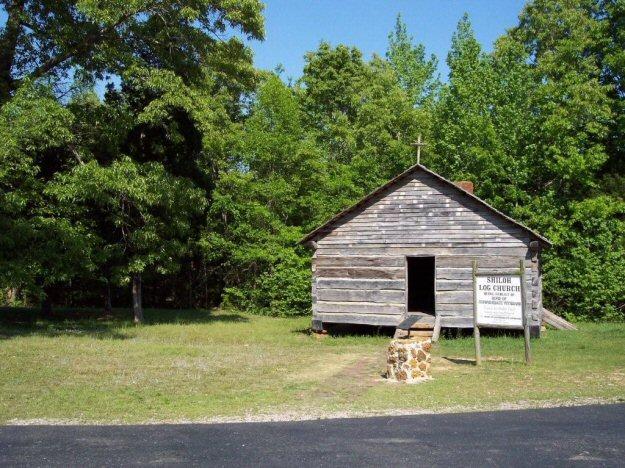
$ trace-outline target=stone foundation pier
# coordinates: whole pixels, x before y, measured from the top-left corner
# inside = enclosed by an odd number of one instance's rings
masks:
[[[417,339],[393,339],[389,345],[387,357],[387,378],[390,380],[408,382],[417,382],[430,378],[431,357],[430,352],[432,344],[430,339],[423,340]]]

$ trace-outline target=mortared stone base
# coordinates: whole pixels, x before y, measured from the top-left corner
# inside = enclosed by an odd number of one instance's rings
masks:
[[[432,344],[430,339],[421,340],[417,339],[393,339],[389,345],[387,357],[387,378],[391,380],[410,383],[425,380],[430,378],[431,357],[430,352]]]

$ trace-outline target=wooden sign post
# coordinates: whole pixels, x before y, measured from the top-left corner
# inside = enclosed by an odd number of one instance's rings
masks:
[[[531,363],[530,334],[530,320],[528,320],[527,311],[526,312],[525,273],[524,262],[521,258],[519,268],[520,272],[521,301],[521,308],[523,320],[524,337],[525,349],[525,360],[528,365]]]
[[[492,328],[517,329],[523,329],[525,345],[525,360],[527,365],[531,362],[529,321],[527,317],[526,306],[525,281],[525,273],[524,262],[521,258],[519,265],[519,274],[506,274],[483,272],[479,272],[477,260],[473,260],[474,310],[473,318],[474,326],[474,333],[476,352],[476,366],[481,364],[480,326]]]

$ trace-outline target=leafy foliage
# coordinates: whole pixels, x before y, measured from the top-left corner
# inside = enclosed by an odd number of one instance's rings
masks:
[[[68,79],[70,71],[78,69],[82,75],[93,79],[107,74],[122,75],[131,67],[153,68],[171,70],[188,83],[202,77],[202,67],[207,66],[230,75],[233,70],[240,76],[250,75],[249,53],[237,36],[225,41],[218,39],[228,28],[237,29],[250,38],[263,38],[262,5],[259,0],[244,0],[217,2],[206,0],[124,0],[2,0],[0,4],[7,15],[6,26],[0,33],[0,103],[5,102],[25,78]]]
[[[364,58],[358,48],[324,43],[306,55],[302,78],[286,85],[278,75],[254,70],[250,51],[238,36],[263,38],[262,7],[258,0],[214,1],[58,1],[0,0],[8,20],[0,33],[0,271],[1,296],[26,303],[41,297],[62,297],[65,303],[91,304],[108,287],[116,301],[127,303],[120,294],[131,275],[144,274],[148,301],[154,305],[196,306],[223,303],[265,315],[296,315],[310,312],[310,252],[297,242],[307,232],[415,162],[413,143],[420,134],[428,141],[423,162],[448,178],[474,180],[478,196],[550,237],[555,246],[543,255],[545,304],[555,311],[586,319],[622,319],[625,315],[625,145],[625,2],[621,0],[529,0],[516,26],[497,40],[489,54],[476,39],[468,15],[460,18],[447,60],[451,74],[443,84],[436,74],[437,60],[413,40],[400,17],[390,35],[386,57]],[[119,81],[101,97],[92,92],[94,80],[113,75]]]
[[[450,79],[436,108],[435,152],[430,163],[444,174],[453,178],[468,178],[476,181],[479,195],[546,234],[556,245],[544,254],[546,304],[554,310],[585,318],[623,318],[623,304],[621,287],[623,246],[621,231],[623,193],[618,187],[623,173],[606,152],[611,145],[608,135],[619,127],[611,112],[622,103],[622,96],[614,96],[610,83],[614,56],[607,60],[593,50],[605,43],[606,22],[614,21],[590,2],[578,1],[538,0],[528,3],[521,16],[519,26],[498,40],[493,54],[483,54],[466,17],[460,21],[448,59]],[[602,181],[610,195],[604,195],[599,186]]]
[[[0,147],[0,280],[3,284],[23,285],[37,295],[43,286],[58,281],[66,280],[72,277],[77,266],[84,272],[92,268],[90,253],[90,239],[84,236],[82,227],[72,225],[66,220],[57,216],[43,190],[55,171],[72,167],[73,159],[68,150],[74,141],[71,129],[73,117],[46,88],[30,84],[22,87],[11,101],[0,108],[0,137],[3,143]]]
[[[588,319],[597,318],[597,312],[609,319],[621,319],[625,295],[625,201],[615,200],[607,196],[599,196],[572,203],[569,208],[570,213],[555,224],[551,232],[558,249],[548,253],[545,272],[546,291],[551,303],[560,310],[566,311],[573,316]]]
[[[389,44],[386,56],[397,77],[399,84],[408,94],[416,106],[423,106],[427,104],[431,104],[437,93],[440,83],[436,74],[438,60],[433,54],[427,59],[425,53],[425,47],[421,44],[413,45],[413,39],[408,33],[406,25],[398,14],[394,31],[388,36]]]
[[[199,214],[206,202],[204,193],[195,187],[187,180],[171,176],[162,166],[154,163],[138,164],[125,157],[104,168],[94,161],[75,167],[71,172],[57,176],[46,188],[47,193],[57,200],[62,210],[66,210],[69,217],[76,217],[79,224],[102,216],[102,220],[113,232],[114,243],[108,243],[103,239],[98,239],[99,249],[107,255],[105,261],[114,257],[119,261],[117,276],[127,282],[131,273],[141,273],[151,266],[163,273],[176,269],[180,258],[186,251],[193,215]],[[97,236],[97,226],[91,226],[93,232]]]

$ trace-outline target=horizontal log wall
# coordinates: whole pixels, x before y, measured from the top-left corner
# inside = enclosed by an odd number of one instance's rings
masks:
[[[402,320],[406,309],[406,256],[432,255],[436,257],[436,309],[442,318],[442,326],[471,328],[473,309],[472,260],[477,259],[481,271],[505,274],[518,272],[519,259],[525,259],[528,309],[532,311],[534,324],[539,323],[542,306],[540,272],[537,257],[528,250],[530,238],[525,230],[489,210],[481,204],[424,172],[417,172],[398,185],[379,195],[364,206],[338,221],[317,240],[317,247],[313,260],[313,311],[315,318],[328,322],[361,323],[376,325],[396,325]]]

